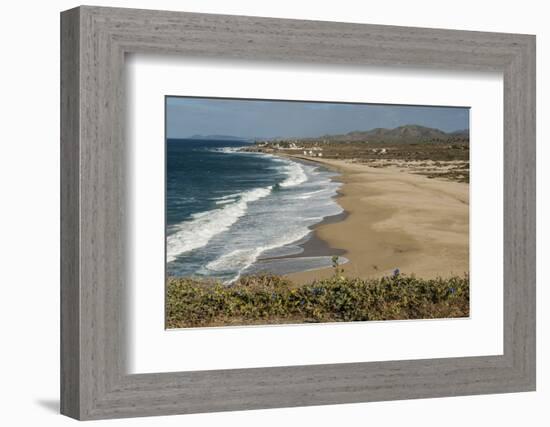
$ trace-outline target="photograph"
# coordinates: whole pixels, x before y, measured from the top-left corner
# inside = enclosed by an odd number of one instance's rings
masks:
[[[469,317],[469,108],[456,106],[424,106],[281,100],[209,98],[178,96],[165,96],[166,171],[165,213],[166,223],[166,329],[176,328],[443,318]]]

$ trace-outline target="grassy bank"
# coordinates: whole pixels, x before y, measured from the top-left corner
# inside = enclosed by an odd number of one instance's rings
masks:
[[[298,286],[282,277],[266,275],[244,277],[231,286],[185,278],[169,278],[167,286],[167,328],[177,328],[234,325],[298,323],[311,322],[335,322],[406,319],[451,318],[469,316],[469,280],[467,276],[444,279],[425,280],[400,274],[378,279],[349,279],[337,273],[332,278]]]
[[[465,140],[446,143],[424,142],[411,143],[397,142],[328,142],[324,143],[308,142],[299,142],[301,150],[287,148],[289,144],[279,143],[268,143],[262,146],[250,146],[244,151],[263,152],[296,156],[312,160],[319,160],[318,154],[322,154],[322,159],[345,160],[378,168],[395,167],[412,173],[445,180],[465,183],[469,183],[469,143]],[[311,155],[302,153],[314,150]]]

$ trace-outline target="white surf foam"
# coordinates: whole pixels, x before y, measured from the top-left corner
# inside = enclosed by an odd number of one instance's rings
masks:
[[[213,199],[216,205],[222,205],[235,202],[240,195],[241,194],[231,194],[223,196],[214,198]]]
[[[217,209],[196,213],[191,216],[191,220],[185,221],[173,227],[174,232],[167,237],[167,262],[174,261],[178,256],[182,254],[204,246],[215,236],[227,230],[245,214],[249,203],[265,197],[271,192],[272,186],[263,188],[259,188],[247,191],[234,195],[238,199],[232,203],[227,204]]]
[[[245,146],[237,146],[235,147],[219,147],[211,148],[210,151],[225,153],[239,153],[241,149],[245,148]]]
[[[302,239],[311,231],[307,228],[302,228],[291,233],[287,233],[272,241],[267,245],[253,248],[237,249],[223,255],[207,264],[206,269],[215,272],[220,272],[238,269],[238,273],[230,282],[238,279],[243,271],[254,263],[262,253],[268,250],[278,248],[284,246]]]
[[[235,199],[225,199],[223,200],[216,200],[214,204],[221,205],[227,204],[235,202]]]
[[[285,172],[288,176],[284,181],[280,183],[280,187],[291,187],[296,186],[303,183],[307,181],[307,176],[302,165],[296,162],[290,162],[283,167]]]
[[[315,191],[314,191],[307,193],[302,194],[298,196],[295,196],[296,199],[302,199],[302,200],[311,198],[317,195],[319,195],[323,193],[331,193],[332,191],[330,188],[328,189],[322,189]]]

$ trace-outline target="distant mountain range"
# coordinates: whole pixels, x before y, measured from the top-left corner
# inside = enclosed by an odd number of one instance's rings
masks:
[[[298,140],[305,141],[319,140],[329,142],[360,142],[364,141],[375,142],[391,142],[395,143],[402,142],[438,142],[461,141],[469,141],[469,130],[460,130],[452,132],[445,132],[439,129],[415,125],[404,125],[392,129],[384,128],[377,128],[365,131],[353,131],[345,134],[331,135],[325,135],[315,138],[303,138]]]
[[[397,143],[402,142],[406,143],[423,142],[436,142],[469,141],[469,129],[446,132],[439,129],[417,125],[404,125],[392,129],[386,128],[376,128],[365,131],[353,131],[345,134],[325,135],[313,138],[279,138],[243,137],[228,135],[219,134],[209,135],[196,134],[184,139],[207,140],[238,141],[270,141],[283,140],[314,141],[339,142],[386,142]]]

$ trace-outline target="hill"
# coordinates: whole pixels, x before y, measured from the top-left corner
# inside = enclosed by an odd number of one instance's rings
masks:
[[[387,142],[396,143],[444,142],[469,142],[469,130],[461,130],[453,132],[445,132],[439,129],[415,125],[404,125],[392,129],[384,128],[377,128],[365,131],[353,131],[346,134],[330,135],[326,135],[316,138],[308,138],[300,139],[299,141],[338,142],[372,142],[383,143]]]

